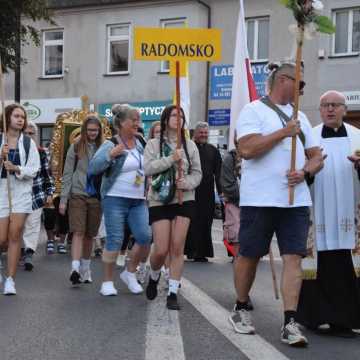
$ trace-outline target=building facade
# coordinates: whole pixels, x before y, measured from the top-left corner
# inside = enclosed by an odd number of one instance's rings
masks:
[[[23,56],[29,61],[22,68],[21,95],[30,108],[29,113],[40,126],[43,141],[48,138],[57,113],[72,106],[83,95],[88,96],[91,106],[103,115],[108,116],[112,103],[130,103],[140,108],[145,127],[149,127],[152,121],[159,118],[162,108],[173,99],[175,86],[174,79],[169,76],[169,62],[140,62],[133,59],[133,32],[135,27],[169,27],[220,28],[223,33],[223,52],[221,62],[208,64],[195,62],[191,63],[189,69],[191,106],[189,124],[190,129],[199,121],[208,121],[211,127],[212,142],[227,143],[227,137],[231,92],[232,71],[239,4],[239,0],[190,0],[180,1],[170,0],[138,1],[102,0],[54,1],[49,2],[53,8],[56,27],[45,23],[36,23],[37,28],[42,31],[42,42],[40,47],[27,46],[23,48]],[[319,97],[325,90],[334,89],[345,92],[348,99],[348,120],[354,124],[360,126],[360,0],[326,0],[324,14],[333,18],[338,30],[334,36],[321,35],[305,43],[304,54],[306,90],[301,102],[301,108],[314,125],[320,122],[318,107]],[[279,0],[244,0],[247,26],[248,45],[255,81],[260,95],[264,93],[268,61],[289,59],[294,51],[294,37],[287,28],[294,21],[289,11],[279,4]],[[9,73],[6,77],[6,93],[10,100],[13,93],[13,75]],[[37,116],[39,112],[44,116]]]

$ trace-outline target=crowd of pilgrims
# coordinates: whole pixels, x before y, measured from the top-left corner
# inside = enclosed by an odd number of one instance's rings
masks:
[[[146,282],[146,297],[153,300],[157,295],[157,286],[162,272],[168,285],[167,308],[176,310],[180,308],[177,296],[184,264],[184,252],[192,261],[205,262],[214,255],[211,236],[211,230],[215,206],[215,184],[218,195],[222,196],[220,177],[222,160],[219,150],[208,142],[208,123],[198,123],[191,141],[185,127],[186,121],[184,113],[180,108],[181,132],[181,148],[177,149],[177,108],[172,105],[165,108],[159,121],[153,123],[146,139],[144,135],[139,111],[127,105],[113,105],[113,137],[105,140],[101,121],[95,113],[89,113],[83,122],[79,136],[68,148],[61,180],[61,193],[56,195],[52,171],[51,150],[38,145],[38,129],[35,123],[28,121],[26,111],[19,104],[11,104],[5,108],[7,144],[1,143],[0,252],[4,276],[0,274],[4,295],[16,295],[15,276],[19,264],[27,271],[32,271],[34,267],[33,256],[38,249],[41,229],[45,229],[47,237],[46,254],[66,254],[71,251],[71,269],[69,279],[73,287],[92,282],[91,260],[93,256],[102,258],[104,270],[100,293],[104,296],[118,295],[114,283],[114,272],[117,267],[123,267],[120,278],[134,295],[141,293]],[[8,205],[11,196],[11,211]]]
[[[168,288],[166,307],[171,310],[180,310],[178,296],[184,264],[184,255],[196,262],[207,262],[214,254],[211,235],[215,206],[215,193],[225,202],[222,211],[224,239],[229,255],[236,257],[234,270],[237,301],[229,319],[236,332],[250,334],[255,332],[249,313],[254,308],[248,293],[255,276],[246,275],[250,285],[239,285],[240,261],[246,261],[245,251],[262,251],[263,245],[245,249],[240,241],[242,233],[244,244],[247,234],[239,232],[240,224],[249,230],[260,217],[245,220],[258,205],[242,206],[240,218],[239,198],[248,201],[244,194],[249,182],[240,183],[242,160],[236,150],[238,144],[235,136],[235,149],[222,156],[216,147],[208,143],[209,130],[207,122],[198,122],[190,139],[185,128],[186,120],[183,110],[178,114],[176,106],[170,105],[163,110],[160,121],[154,122],[146,140],[141,125],[141,118],[138,110],[128,105],[114,105],[112,109],[113,137],[105,140],[101,121],[95,113],[90,113],[83,122],[79,136],[67,151],[61,182],[61,194],[55,194],[54,180],[51,173],[51,153],[38,145],[38,130],[36,124],[28,121],[24,108],[16,103],[5,107],[6,134],[7,143],[1,134],[0,227],[0,265],[5,276],[0,275],[4,295],[16,295],[15,277],[19,262],[28,272],[34,268],[33,255],[37,251],[42,223],[47,235],[46,254],[66,254],[71,247],[71,267],[69,279],[73,287],[92,283],[91,256],[102,257],[103,277],[99,293],[104,296],[115,296],[118,292],[114,284],[115,268],[122,267],[120,278],[132,294],[145,293],[148,300],[157,298],[159,281],[163,273]],[[354,334],[352,328],[360,327],[360,294],[350,250],[345,250],[339,245],[330,251],[319,251],[317,281],[303,281],[298,312],[285,310],[285,321],[282,330],[282,341],[291,345],[308,344],[294,319],[295,315],[309,328],[317,330],[319,325],[329,322],[333,334],[351,338]],[[260,133],[253,119],[258,108],[269,113],[268,119],[279,117],[266,107],[266,102],[256,101],[242,111],[243,120],[237,131],[243,135]],[[343,141],[353,130],[344,126],[339,118],[340,127],[327,126],[317,135],[322,147],[326,146],[329,138]],[[322,104],[323,118],[333,120],[332,111],[345,106],[342,94],[331,93],[324,95]],[[278,94],[286,94],[289,90],[283,86],[290,78],[287,73],[291,67],[273,71],[274,84],[280,89]],[[306,137],[305,149],[316,149],[311,127],[307,119],[302,119]],[[304,168],[297,184],[314,183],[314,176],[322,166],[316,167],[309,179]],[[300,207],[298,213],[304,220],[299,226],[307,231],[309,211]],[[253,194],[275,196],[274,190],[270,187]],[[325,188],[322,182],[324,172],[316,176],[315,187]],[[291,127],[284,125],[283,133],[285,138],[292,136]],[[337,157],[340,153],[329,145],[327,155]],[[181,122],[181,135],[179,140],[177,128],[178,118]],[[345,167],[350,174],[354,170],[350,161]],[[355,164],[360,163],[360,157],[348,157]],[[247,233],[250,241],[256,241],[256,234]],[[340,286],[334,294],[332,280]],[[325,241],[323,250],[327,249],[330,235]],[[345,299],[340,297],[347,292],[353,294]],[[331,217],[324,208],[318,212]],[[282,109],[291,113],[290,104]],[[266,170],[260,169],[263,176],[267,177]],[[328,208],[340,208],[331,203]],[[354,316],[348,318],[349,308]],[[303,254],[303,248],[294,252]]]

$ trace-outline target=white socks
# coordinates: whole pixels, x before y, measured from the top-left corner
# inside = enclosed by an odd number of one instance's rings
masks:
[[[80,266],[80,260],[73,260],[72,263],[72,270],[75,271],[79,272]]]
[[[150,266],[150,276],[152,280],[157,281],[158,281],[160,275],[161,269],[157,270],[153,270]]]
[[[177,294],[180,282],[180,281],[172,279],[169,279],[169,287],[168,294],[169,296],[171,292],[172,293]]]

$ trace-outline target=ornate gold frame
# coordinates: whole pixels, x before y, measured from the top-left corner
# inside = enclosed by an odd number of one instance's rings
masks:
[[[78,111],[78,110],[63,113],[57,116],[54,127],[52,140],[50,145],[51,157],[51,168],[55,183],[55,196],[59,196],[61,192],[61,187],[62,175],[64,167],[67,151],[69,147],[76,139],[80,133],[80,129],[83,122],[87,115],[92,114],[86,109]],[[105,138],[109,138],[112,136],[110,125],[105,117],[100,117],[103,126]]]

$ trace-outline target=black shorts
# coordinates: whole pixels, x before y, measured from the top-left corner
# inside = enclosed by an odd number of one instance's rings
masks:
[[[58,209],[59,207],[60,198],[58,197],[54,199],[54,208],[44,208],[43,212],[44,216],[44,225],[45,229],[51,231],[51,230],[55,230],[60,234],[67,234],[69,230],[68,219],[68,213],[64,216],[60,214]]]
[[[306,250],[307,239],[310,222],[310,212],[308,207],[283,208],[271,207],[260,207],[242,206],[241,210],[239,240],[240,247],[239,254],[245,257],[254,258],[259,258],[266,255],[269,251],[270,244],[274,234],[276,234],[280,255],[293,255],[306,256]]]
[[[185,217],[190,219],[190,220],[194,218],[194,215],[196,211],[195,201],[186,201],[181,205],[177,204],[173,204],[151,207],[149,209],[149,223],[150,225],[154,222],[161,220],[173,220],[177,216]]]

